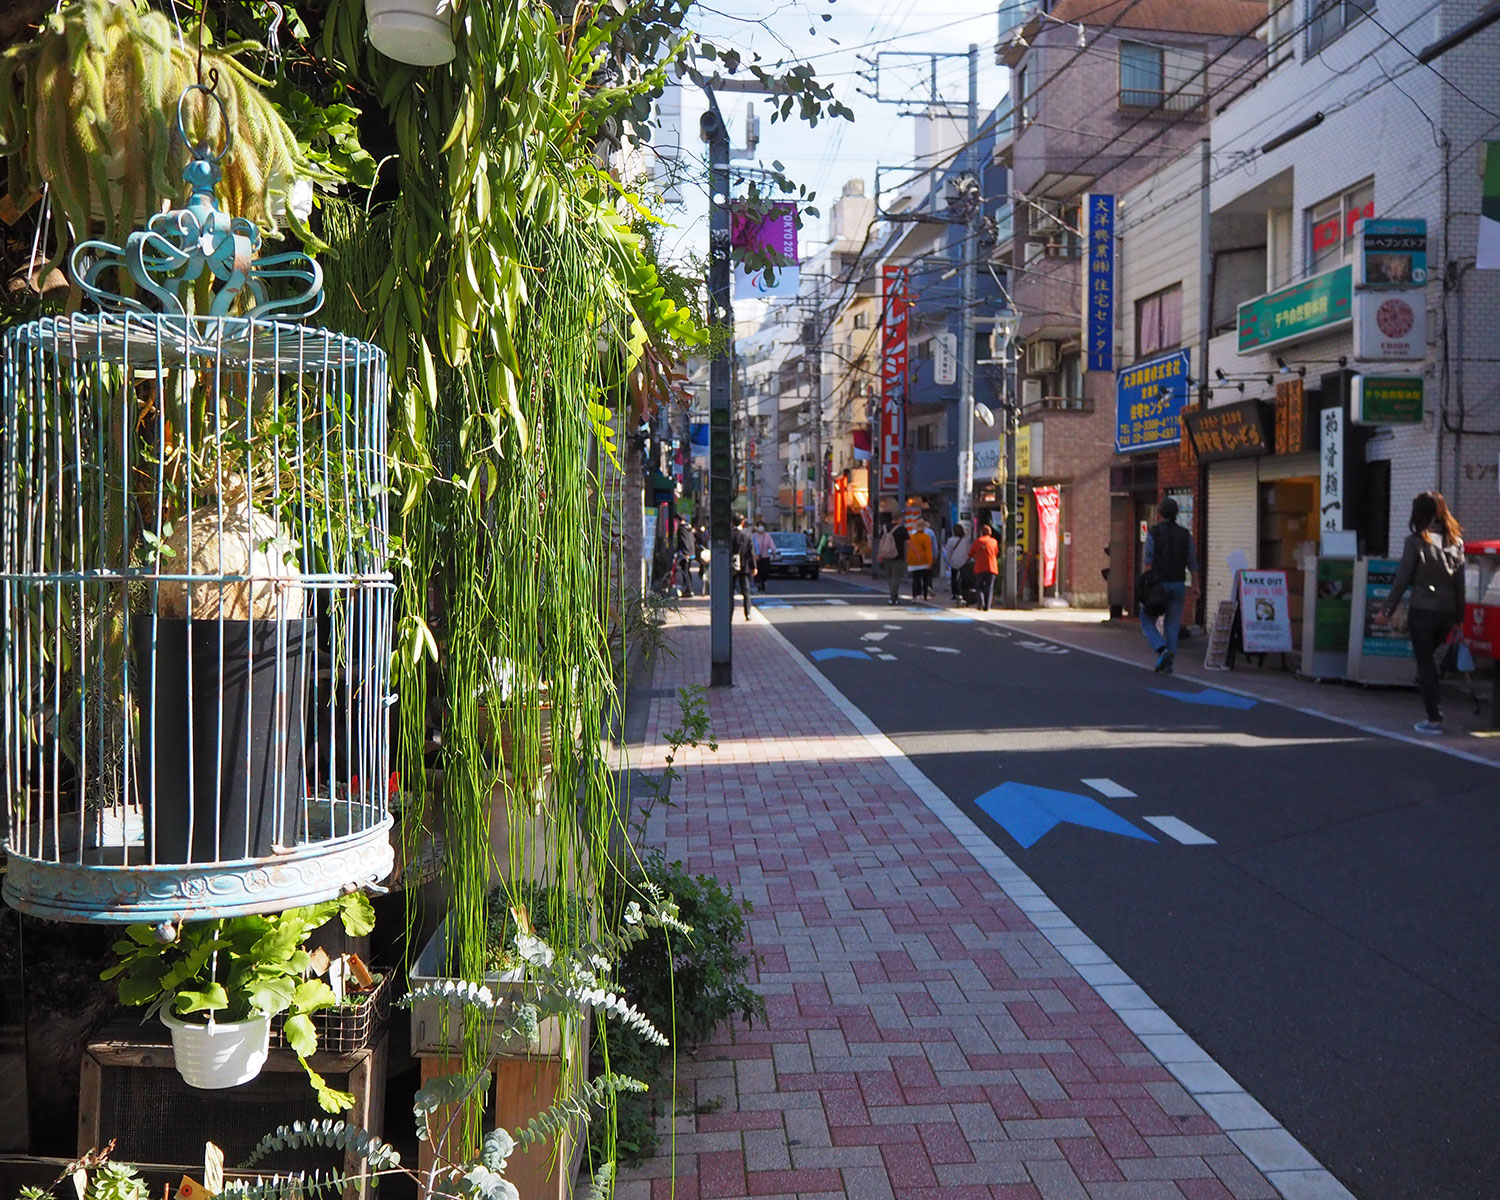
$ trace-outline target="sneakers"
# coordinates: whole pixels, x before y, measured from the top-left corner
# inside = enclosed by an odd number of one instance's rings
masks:
[[[1173,656],[1164,647],[1157,652],[1158,656],[1154,669],[1155,673],[1163,673],[1170,674],[1172,669],[1172,660]]]
[[[1416,723],[1413,727],[1415,732],[1419,734],[1431,736],[1438,736],[1442,735],[1444,731],[1443,724],[1439,721],[1436,722],[1428,720]]]

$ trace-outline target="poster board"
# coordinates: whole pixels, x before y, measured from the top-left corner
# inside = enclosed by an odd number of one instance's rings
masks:
[[[1355,564],[1354,557],[1318,557],[1314,569],[1306,574],[1307,593],[1303,605],[1302,674],[1315,679],[1344,679],[1348,671],[1348,645],[1353,603]]]
[[[1231,599],[1220,601],[1212,626],[1205,655],[1204,666],[1206,670],[1227,670],[1227,657],[1237,606],[1236,602]]]
[[[1347,646],[1348,666],[1347,678],[1361,683],[1412,684],[1415,674],[1410,640],[1407,632],[1407,606],[1404,600],[1387,624],[1377,619],[1382,613],[1399,565],[1397,559],[1360,559],[1355,562],[1350,628]]]
[[[1240,572],[1239,590],[1244,647],[1246,654],[1271,653],[1290,653],[1293,647],[1287,588],[1287,578],[1285,570],[1245,570]]]

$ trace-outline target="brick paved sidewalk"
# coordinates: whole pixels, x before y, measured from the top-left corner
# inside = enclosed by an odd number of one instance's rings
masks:
[[[735,687],[708,695],[718,754],[684,752],[676,808],[658,812],[649,840],[696,872],[711,872],[755,905],[748,930],[769,1020],[751,1030],[740,1025],[680,1064],[678,1109],[722,1105],[678,1120],[658,1159],[620,1178],[621,1200],[796,1197],[808,1200],[1246,1200],[1263,1197],[1348,1197],[1348,1193],[1165,1016],[910,764],[885,757],[894,748],[837,706],[762,618],[734,628]],[[678,655],[658,669],[644,768],[659,766],[661,733],[677,722],[673,689],[708,677],[707,604],[688,604],[673,631]]]

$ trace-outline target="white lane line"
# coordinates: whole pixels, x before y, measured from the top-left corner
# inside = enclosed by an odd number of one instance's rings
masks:
[[[861,640],[878,642],[889,636],[888,632],[882,631],[874,631],[863,634]]]
[[[1184,845],[1215,845],[1216,841],[1177,818],[1169,816],[1148,816],[1141,819],[1157,828],[1163,833]]]
[[[897,656],[886,653],[881,653],[875,656],[882,660],[889,661],[895,661]]]
[[[897,624],[885,624],[884,628],[888,630],[899,630],[903,627]]]
[[[1107,798],[1135,798],[1138,794],[1108,778],[1088,778],[1080,780],[1083,784],[1097,791]]]
[[[924,648],[937,652],[947,654],[958,654],[961,652],[958,649],[945,646],[933,645],[928,645]]]
[[[879,614],[871,611],[859,610],[854,613],[855,618],[859,620],[870,621],[877,621],[881,619]]]

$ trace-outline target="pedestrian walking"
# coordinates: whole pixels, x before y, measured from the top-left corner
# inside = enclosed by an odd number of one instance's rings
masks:
[[[766,593],[770,572],[771,559],[774,552],[774,541],[762,522],[757,522],[753,537],[753,544],[756,563],[755,573],[757,589],[762,594]]]
[[[1191,532],[1176,522],[1180,506],[1175,498],[1169,496],[1162,500],[1158,508],[1160,520],[1149,532],[1144,548],[1141,594],[1138,599],[1142,631],[1157,658],[1154,671],[1172,674],[1185,602],[1189,574],[1196,576],[1199,569]],[[1158,611],[1155,590],[1158,586],[1162,606]],[[1163,623],[1158,631],[1157,620]]]
[[[691,570],[697,556],[697,542],[695,533],[690,523],[684,519],[679,519],[677,531],[676,553],[682,576],[682,586],[686,597],[694,596],[691,578]]]
[[[992,601],[994,584],[998,574],[999,546],[990,523],[981,524],[979,536],[973,540],[970,550],[970,560],[973,568],[975,584],[978,594],[978,607],[980,611],[989,611]]]
[[[949,573],[950,597],[953,603],[962,605],[966,574],[969,569],[969,564],[972,539],[966,532],[963,523],[956,523],[952,534],[944,544],[943,561]]]
[[[1450,512],[1441,493],[1428,490],[1414,497],[1402,558],[1383,611],[1376,616],[1380,624],[1388,624],[1408,590],[1407,625],[1416,662],[1418,682],[1427,718],[1414,726],[1415,731],[1428,736],[1443,733],[1438,670],[1435,658],[1451,630],[1463,621],[1465,602],[1465,561],[1461,527]]]
[[[877,560],[884,568],[889,588],[889,603],[894,606],[900,604],[900,585],[906,574],[906,560],[905,553],[909,535],[903,524],[889,519],[877,547]]]
[[[932,571],[937,555],[936,539],[926,521],[919,517],[916,529],[911,532],[906,544],[906,558],[908,574],[911,578],[913,600],[927,599],[930,592]]]
[[[696,559],[703,595],[708,596],[711,570],[711,545],[706,527],[701,524],[696,527],[695,536],[697,547]]]
[[[732,603],[735,589],[743,595],[743,608],[745,620],[749,621],[751,604],[750,596],[751,580],[755,572],[756,561],[753,540],[747,528],[747,519],[741,516],[732,531],[730,544],[731,558],[731,587],[730,598]]]

